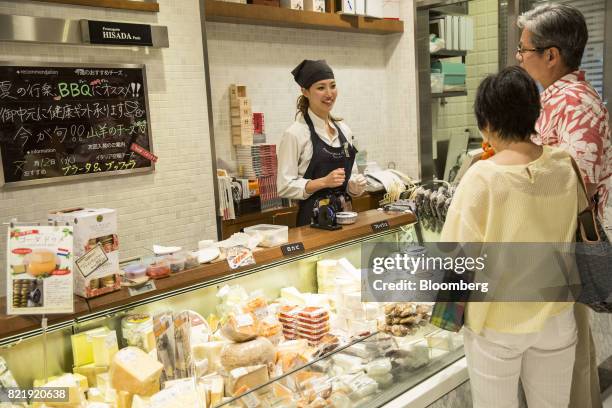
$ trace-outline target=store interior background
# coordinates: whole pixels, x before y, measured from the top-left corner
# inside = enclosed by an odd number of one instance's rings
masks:
[[[360,150],[367,150],[368,161],[375,161],[384,169],[392,161],[396,168],[414,177],[418,176],[419,167],[417,142],[418,136],[416,101],[416,82],[414,45],[413,5],[411,1],[400,2],[405,33],[395,35],[378,35],[244,25],[211,22],[206,24],[207,30],[215,142],[217,158],[235,166],[236,159],[230,136],[229,105],[229,85],[234,83],[246,86],[253,112],[264,112],[266,143],[279,144],[284,131],[293,123],[296,112],[296,101],[301,92],[290,73],[303,59],[325,59],[334,71],[338,89],[338,96],[333,113],[344,119],[353,132]]]
[[[154,148],[159,160],[153,173],[0,191],[0,213],[3,220],[43,221],[49,210],[81,206],[114,208],[118,210],[122,258],[141,256],[154,243],[192,247],[199,239],[216,238],[215,207],[202,47],[198,2],[161,0],[159,13],[154,14],[43,3],[0,0],[0,13],[78,19],[82,18],[140,22],[168,26],[171,44],[167,49],[145,49],[134,47],[102,47],[1,43],[0,52],[7,61],[43,61],[89,63],[144,63],[147,68],[148,87]],[[401,17],[405,22],[405,33],[385,36],[207,22],[207,30],[216,158],[235,166],[235,154],[230,137],[228,88],[231,83],[245,84],[254,112],[264,112],[267,143],[279,143],[284,130],[292,123],[299,89],[289,72],[304,58],[325,58],[334,69],[338,82],[339,94],[334,113],[345,119],[356,137],[360,149],[368,151],[368,161],[375,161],[384,169],[391,163],[414,179],[419,178],[417,88],[415,53],[414,11],[412,1],[401,2]],[[475,49],[466,53],[468,96],[432,101],[432,145],[435,159],[439,143],[459,139],[461,146],[468,136],[477,141],[479,137],[472,109],[476,86],[482,78],[499,68],[499,2],[495,0],[469,1],[469,13],[475,20]],[[0,256],[4,257],[5,235],[0,233]],[[0,279],[0,294],[5,292],[5,281]]]
[[[149,174],[101,178],[6,190],[0,190],[0,217],[5,223],[15,216],[20,221],[46,221],[48,210],[81,207],[117,209],[118,217],[121,258],[128,258],[145,255],[155,242],[192,248],[202,239],[216,237],[215,208],[207,112],[201,27],[198,0],[161,0],[159,13],[148,13],[27,1],[4,1],[0,2],[0,13],[44,17],[140,22],[146,24],[169,26],[170,47],[162,49],[138,47],[103,47],[37,44],[0,43],[0,54],[3,60],[22,62],[31,61],[44,62],[116,64],[146,64],[146,70],[154,152],[159,158],[154,172]],[[0,259],[6,259],[6,232],[0,235]],[[4,262],[0,286],[0,295],[6,295]]]

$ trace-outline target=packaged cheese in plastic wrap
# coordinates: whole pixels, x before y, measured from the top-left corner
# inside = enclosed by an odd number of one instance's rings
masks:
[[[275,316],[270,315],[261,320],[259,327],[259,336],[267,338],[272,343],[276,345],[283,339],[283,326]]]
[[[221,351],[226,344],[232,344],[228,341],[224,340],[225,341],[213,341],[192,345],[192,354],[196,362],[207,361],[208,371],[213,372],[220,370],[222,368],[221,359]]]
[[[184,407],[203,408],[207,407],[207,394],[205,386],[196,382],[192,377],[186,379],[176,380],[171,382],[161,391],[152,396],[150,400],[150,408],[156,408],[179,407]]]
[[[275,362],[275,350],[273,345],[270,341],[263,337],[258,338],[247,342],[239,343],[233,343],[225,345],[221,351],[221,363],[226,370],[229,371],[239,367],[259,365],[264,365],[268,366]]]
[[[268,302],[264,297],[261,291],[256,291],[251,294],[249,299],[243,307],[243,311],[246,313],[251,313],[260,320],[261,320],[268,316]]]
[[[191,327],[189,311],[182,311],[184,312],[175,313],[173,317],[175,346],[175,378],[183,378],[188,377],[191,375],[190,371],[192,367],[191,346],[190,339]]]
[[[162,382],[176,378],[175,359],[175,341],[173,317],[172,312],[162,312],[154,315],[154,331],[156,344],[157,356],[158,360],[163,364]]]
[[[249,341],[257,337],[259,330],[259,321],[252,313],[247,313],[235,314],[231,313],[222,328],[221,331],[224,337],[235,342],[242,342]]]
[[[217,307],[220,317],[232,313],[239,313],[242,311],[242,307],[249,299],[247,292],[241,285],[225,285],[218,291],[216,296],[220,299],[220,303]]]

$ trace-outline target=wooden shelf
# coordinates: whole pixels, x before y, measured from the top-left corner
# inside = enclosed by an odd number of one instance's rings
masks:
[[[128,0],[35,0],[37,1],[64,4],[106,8],[121,9],[152,12],[159,12],[159,4],[157,3]]]
[[[41,331],[41,315],[6,315],[6,297],[0,297],[0,339],[4,339],[24,334],[33,331]],[[85,299],[75,296],[74,301],[74,314],[51,315],[47,315],[49,328],[59,325],[72,323],[75,318],[89,313],[90,309]],[[13,340],[18,342],[18,339]]]
[[[430,54],[431,57],[440,58],[464,57],[467,55],[467,51],[461,50],[462,51],[456,50],[441,50]]]
[[[453,91],[453,92],[433,93],[431,94],[431,98],[443,98],[454,97],[467,96],[467,91]]]
[[[279,27],[325,30],[378,34],[386,34],[403,33],[404,26],[403,21],[378,19],[359,16],[351,16],[332,13],[323,13],[307,11],[301,11],[278,7],[260,5],[232,3],[215,0],[206,0],[205,11],[207,21],[243,24],[261,25]]]
[[[127,288],[87,300],[75,296],[75,315],[49,316],[49,330],[66,327],[76,322],[104,316],[115,311],[128,309],[137,305],[152,303],[161,299],[198,289],[238,275],[244,275],[256,272],[270,264],[293,260],[283,256],[280,246],[255,251],[256,265],[232,271],[225,260],[202,265],[155,281],[156,290],[135,296],[130,296]],[[289,243],[303,242],[305,250],[305,255],[367,237],[373,234],[371,224],[387,220],[391,230],[401,226],[416,223],[416,217],[409,213],[387,213],[375,210],[360,213],[357,222],[351,225],[345,225],[342,229],[335,231],[327,231],[305,227],[289,229]],[[6,298],[0,298],[0,344],[18,341],[20,336],[30,337],[42,334],[40,316],[6,316],[5,311]]]

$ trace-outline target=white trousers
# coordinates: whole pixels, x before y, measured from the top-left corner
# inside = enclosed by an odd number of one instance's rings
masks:
[[[520,377],[524,390],[529,408],[567,408],[569,403],[576,344],[576,323],[572,307],[569,310],[549,319],[540,332],[524,334],[509,334],[484,329],[479,336],[464,326],[464,340],[474,408],[518,408],[518,382]]]

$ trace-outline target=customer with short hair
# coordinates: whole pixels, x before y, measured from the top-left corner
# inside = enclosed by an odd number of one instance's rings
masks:
[[[584,17],[580,11],[571,6],[559,4],[547,4],[535,8],[518,17],[518,26],[522,29],[521,38],[516,56],[521,66],[545,88],[541,95],[542,113],[536,125],[538,132],[533,139],[535,143],[560,147],[569,153],[577,162],[592,200],[598,203],[599,218],[605,223],[604,210],[608,200],[610,183],[612,179],[612,151],[608,112],[599,95],[585,79],[585,73],[579,69],[588,38],[588,28]],[[589,323],[592,312],[584,305],[576,304],[575,311],[578,328],[578,338],[570,407],[581,408],[602,408],[595,349]]]
[[[586,198],[579,195],[579,180],[573,168],[570,155],[558,148],[536,145],[531,140],[540,111],[539,93],[536,84],[521,67],[511,67],[484,79],[478,88],[475,103],[475,110],[478,126],[484,137],[497,152],[493,157],[475,163],[462,178],[449,209],[441,237],[442,242],[527,242],[560,243],[573,242],[578,210],[586,207]],[[539,302],[471,302],[466,305],[464,339],[474,407],[491,408],[518,407],[518,382],[520,377],[530,408],[567,407],[575,354],[576,326],[571,303]],[[512,271],[514,285],[529,285],[537,271]],[[504,292],[504,287],[498,286],[496,290]],[[555,228],[541,228],[547,225]]]

